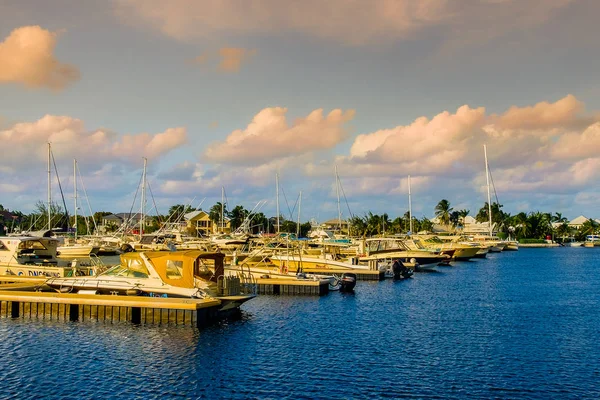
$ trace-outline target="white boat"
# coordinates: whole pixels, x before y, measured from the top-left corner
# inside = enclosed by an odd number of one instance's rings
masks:
[[[57,255],[60,257],[88,257],[93,254],[94,256],[100,251],[100,246],[91,245],[85,244],[66,244],[68,245],[58,246],[57,249]]]
[[[0,275],[63,277],[79,275],[89,275],[94,273],[95,267],[91,265],[87,266],[82,266],[76,262],[70,263],[59,263],[57,256],[58,239],[54,238],[33,236],[11,236],[7,237],[0,237]]]
[[[74,293],[80,292],[97,294],[134,295],[155,297],[216,298],[222,301],[221,311],[237,308],[243,303],[255,297],[255,287],[247,286],[238,277],[225,277],[223,262],[224,254],[220,253],[208,253],[194,250],[166,252],[155,251],[126,253],[121,256],[121,263],[94,277],[52,278],[47,281],[47,285],[61,292]]]

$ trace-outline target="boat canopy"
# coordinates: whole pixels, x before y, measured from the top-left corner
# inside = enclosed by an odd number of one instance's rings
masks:
[[[202,277],[206,268],[205,260],[214,260],[215,276],[222,275],[224,254],[222,253],[212,253],[195,250],[190,250],[186,251],[176,251],[172,252],[156,251],[138,253],[132,252],[121,255],[122,263],[131,264],[133,260],[137,259],[143,262],[142,254],[149,259],[156,272],[164,282],[172,286],[189,288],[194,286],[194,276]]]

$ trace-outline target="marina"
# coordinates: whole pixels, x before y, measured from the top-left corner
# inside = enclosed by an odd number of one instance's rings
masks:
[[[600,125],[599,66],[600,1],[434,0],[307,1],[157,0],[68,1],[0,0],[0,281],[0,400],[142,399],[311,400],[330,399],[541,400],[600,399],[600,204]]]
[[[38,386],[37,396],[51,392],[60,397],[79,389],[80,396],[87,392],[83,377],[67,366],[75,364],[92,374],[102,372],[111,376],[111,382],[98,380],[92,392],[96,395],[119,393],[122,397],[168,397],[174,393],[186,397],[266,398],[274,396],[322,398],[323,388],[336,387],[336,398],[413,397],[439,396],[446,398],[532,397],[555,398],[593,398],[598,397],[596,360],[600,355],[593,341],[600,326],[594,311],[598,306],[600,283],[594,260],[598,257],[595,249],[565,247],[496,253],[475,261],[457,262],[450,268],[441,268],[432,273],[418,273],[408,280],[359,281],[355,292],[314,297],[261,295],[241,307],[241,316],[198,329],[174,311],[160,323],[142,320],[143,329],[132,329],[130,319],[108,318],[94,308],[81,308],[78,322],[68,322],[68,314],[61,319],[37,306],[39,317],[26,317],[11,318],[11,308],[2,296],[2,317],[0,321],[0,349],[5,351],[7,364],[0,377],[10,385],[0,390],[3,397],[21,389],[41,371],[50,385]],[[142,368],[136,372],[143,381],[129,379],[115,371],[153,364],[153,372]],[[407,370],[411,370],[411,385],[381,385],[395,380]],[[67,339],[78,346],[35,346],[42,341],[63,341]],[[186,380],[167,383],[156,374],[186,375]],[[335,374],[321,374],[317,386],[312,378],[315,370],[323,371],[335,369]],[[52,360],[53,368],[66,372],[51,372],[42,365]],[[342,385],[348,375],[354,377],[351,385]],[[89,352],[102,345],[102,352]],[[7,351],[16,346],[20,352]]]

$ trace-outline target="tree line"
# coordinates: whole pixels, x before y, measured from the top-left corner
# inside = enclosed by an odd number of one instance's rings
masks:
[[[554,238],[574,237],[578,240],[584,240],[586,235],[599,233],[600,225],[590,218],[578,229],[570,228],[568,221],[560,212],[553,213],[534,211],[526,213],[522,212],[512,215],[502,210],[503,206],[495,201],[491,205],[492,219],[495,233],[502,237],[511,237],[517,239],[544,239],[550,236]],[[276,217],[267,217],[263,212],[252,212],[240,205],[234,206],[230,211],[225,203],[217,202],[207,212],[211,221],[218,226],[221,222],[222,216],[229,221],[231,231],[240,230],[253,234],[262,233],[274,233],[278,231]],[[387,213],[375,214],[369,211],[363,216],[352,216],[348,221],[348,235],[362,237],[387,234],[397,234],[408,233],[410,229],[410,220],[408,212],[401,216],[392,219]],[[48,219],[47,204],[39,201],[31,214],[25,214],[19,211],[11,211],[12,218],[7,218],[4,213],[0,214],[0,234],[5,226],[5,231],[36,231],[48,228]],[[454,210],[447,199],[441,199],[433,210],[440,225],[444,226],[447,231],[461,233],[464,227],[464,220],[470,213],[470,209]],[[184,215],[197,209],[186,205],[178,204],[170,207],[166,215],[149,215],[150,222],[145,229],[146,234],[155,232],[168,223],[183,221]],[[102,223],[103,218],[113,212],[101,211],[89,216],[77,216],[77,232],[82,235],[93,234]],[[75,225],[74,216],[67,217],[62,206],[52,202],[50,209],[52,227],[61,227],[65,230]],[[412,216],[413,233],[424,231],[432,232],[434,223],[426,217],[418,218]],[[297,222],[280,215],[279,232],[298,233]],[[489,222],[489,207],[486,201],[474,217],[477,222]],[[299,228],[300,236],[305,237],[311,229],[310,222],[303,222]],[[109,227],[108,232],[116,230],[115,226]],[[0,204],[0,212],[7,211]]]

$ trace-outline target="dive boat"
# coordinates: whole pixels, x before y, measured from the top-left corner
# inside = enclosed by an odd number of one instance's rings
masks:
[[[194,250],[169,252],[161,251],[132,252],[121,255],[119,264],[94,277],[54,278],[47,280],[46,284],[52,288],[64,293],[76,293],[81,292],[89,294],[133,295],[155,297],[203,298],[210,297],[219,299],[222,303],[220,311],[224,311],[237,308],[243,303],[255,297],[255,287],[247,282],[241,282],[240,277],[224,276],[223,253],[211,253]]]

